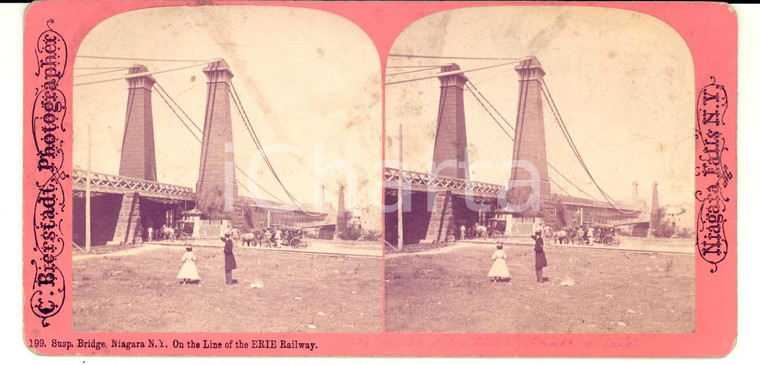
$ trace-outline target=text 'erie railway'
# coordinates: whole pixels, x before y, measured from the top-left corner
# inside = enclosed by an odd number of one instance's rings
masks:
[[[232,348],[239,349],[300,349],[314,351],[317,347],[316,342],[304,342],[296,340],[258,339],[251,339],[250,341],[240,340],[235,340],[219,341],[206,339],[197,341],[193,340],[181,341],[176,339],[171,342],[171,347],[176,348],[203,349],[228,349]],[[97,351],[108,348],[106,341],[97,341],[94,339],[76,339],[75,341],[51,339],[51,347],[56,348],[64,348],[68,350],[75,348],[91,349]],[[122,348],[128,350],[139,348],[168,348],[170,345],[159,339],[149,339],[146,341],[126,341],[112,338],[110,348]],[[31,347],[45,347],[43,340],[38,340],[33,343],[29,342]]]

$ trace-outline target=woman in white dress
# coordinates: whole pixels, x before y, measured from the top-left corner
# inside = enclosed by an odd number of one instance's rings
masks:
[[[196,257],[192,251],[192,247],[187,245],[186,250],[181,259],[183,264],[177,276],[180,284],[194,283],[198,283],[200,279],[195,262],[196,261]]]
[[[503,281],[509,281],[511,278],[506,261],[506,255],[501,244],[496,246],[497,250],[493,253],[492,257],[493,263],[488,274],[488,276],[492,282]]]

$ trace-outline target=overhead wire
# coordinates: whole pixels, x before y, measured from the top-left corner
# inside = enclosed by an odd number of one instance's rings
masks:
[[[74,67],[73,70],[87,70],[106,69],[114,69],[123,70],[128,69],[134,67],[132,66],[97,66],[93,67]]]
[[[466,72],[472,72],[504,66],[520,62],[518,61],[511,61],[509,62],[501,63],[493,65],[486,66],[463,70],[462,69],[443,72],[438,73],[434,75],[410,79],[396,81],[390,82],[386,82],[386,85],[391,85],[404,83],[417,81],[439,77],[450,75],[458,74],[462,74]]]
[[[433,104],[439,101],[438,97],[428,103],[422,104],[414,108],[409,109],[397,114],[390,117],[385,117],[386,121],[394,119],[413,112],[420,110]],[[509,71],[507,70],[501,71],[484,79],[477,81],[481,85]],[[439,65],[432,68],[437,68],[445,65]],[[415,66],[408,66],[411,67],[417,67]],[[390,66],[386,68],[391,68]]]
[[[84,77],[109,73],[124,71],[129,69],[131,67],[127,67],[125,68],[109,69],[108,71],[104,71],[91,73],[85,74],[75,74],[74,77]]]
[[[140,61],[161,62],[211,62],[214,60],[200,60],[170,59],[164,59],[148,58],[126,57],[103,56],[87,55],[79,55],[79,54],[75,57],[79,58],[90,59],[118,60]]]
[[[423,55],[401,54],[389,54],[388,57],[409,58],[437,59],[448,59],[471,60],[522,60],[528,57],[515,58],[479,57],[455,56],[443,56]]]
[[[170,69],[139,73],[127,74],[121,77],[95,81],[73,84],[73,86],[81,86],[102,83],[140,77],[175,71],[205,65],[212,61],[208,61],[204,62],[198,63]]]
[[[451,64],[439,64],[435,65],[410,65],[390,66],[386,66],[386,69],[400,69],[421,68],[437,68],[450,65]]]
[[[427,67],[410,71],[407,71],[390,74],[386,74],[386,77],[401,75],[405,74],[421,72],[437,69],[441,68],[437,66],[432,66],[434,67]]]

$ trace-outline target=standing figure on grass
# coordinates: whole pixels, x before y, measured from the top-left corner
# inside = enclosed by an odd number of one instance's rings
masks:
[[[226,232],[223,238],[221,237],[222,241],[225,242],[224,250],[223,250],[225,257],[225,270],[226,284],[230,285],[237,283],[237,280],[232,279],[232,270],[236,269],[236,262],[233,251],[233,241],[230,236],[230,232]]]
[[[492,279],[490,280],[493,282],[509,281],[511,278],[506,261],[506,255],[501,244],[496,245],[496,251],[492,255],[493,263],[487,276]]]
[[[541,231],[537,231],[531,237],[535,242],[534,250],[535,252],[535,257],[536,277],[538,282],[542,283],[549,280],[544,278],[542,272],[543,268],[547,266],[547,261],[546,256],[543,249],[544,242],[541,236]]]
[[[183,263],[179,272],[177,278],[180,284],[193,284],[198,283],[200,279],[195,262],[196,261],[196,257],[192,251],[192,248],[189,244],[186,248],[186,251],[183,255],[181,259]]]

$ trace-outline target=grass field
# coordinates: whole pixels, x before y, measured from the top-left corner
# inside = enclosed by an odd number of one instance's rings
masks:
[[[232,275],[240,284],[224,285],[224,258],[221,247],[195,247],[201,283],[196,285],[178,285],[175,279],[181,265],[180,258],[184,251],[184,247],[160,247],[132,255],[95,257],[78,260],[73,262],[73,330],[79,332],[191,332],[195,331],[216,332],[379,332],[381,328],[382,288],[381,259],[266,251],[236,248],[235,252],[238,268]],[[263,288],[251,288],[252,282],[263,282]]]
[[[488,244],[461,248],[438,254],[417,254],[386,259],[386,327],[388,331],[400,332],[593,333],[684,333],[694,331],[695,290],[694,255],[684,255],[639,253],[571,247],[546,247],[549,266],[543,271],[550,281],[542,284],[536,282],[533,247],[528,245],[504,246],[512,279],[510,283],[491,283],[486,276],[491,264],[490,258],[494,248]],[[563,286],[561,282],[570,283],[571,278],[574,284]]]

